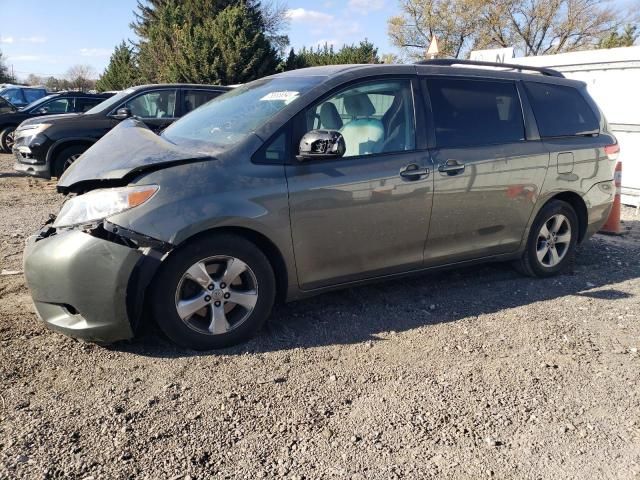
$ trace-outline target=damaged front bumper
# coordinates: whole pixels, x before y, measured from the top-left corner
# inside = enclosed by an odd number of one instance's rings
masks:
[[[113,235],[101,229],[102,236],[79,230],[58,231],[48,228],[28,239],[24,254],[24,271],[37,313],[49,328],[70,336],[101,343],[106,343],[132,338],[143,312],[145,292],[160,262],[161,255],[150,248],[137,248],[126,241],[120,242],[114,241]]]

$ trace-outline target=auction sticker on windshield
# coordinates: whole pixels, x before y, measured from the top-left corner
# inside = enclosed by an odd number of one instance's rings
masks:
[[[260,101],[284,101],[287,103],[291,102],[294,99],[299,95],[299,91],[274,91],[276,92],[271,92],[260,98]]]

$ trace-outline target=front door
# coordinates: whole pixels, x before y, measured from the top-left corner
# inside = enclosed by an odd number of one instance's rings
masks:
[[[299,283],[302,289],[312,289],[421,267],[431,208],[433,175],[428,168],[430,163],[427,150],[417,150],[412,85],[411,79],[383,80],[352,85],[326,98],[307,110],[301,117],[307,131],[319,129],[339,130],[345,139],[346,153],[341,159],[303,161],[293,160],[286,168],[289,193],[291,228]]]
[[[507,253],[518,249],[544,179],[549,160],[548,151],[540,141],[526,141],[521,103],[515,83],[510,81],[442,78],[427,80],[437,147],[432,150],[434,177],[434,198],[429,237],[425,249],[425,265],[430,266]]]

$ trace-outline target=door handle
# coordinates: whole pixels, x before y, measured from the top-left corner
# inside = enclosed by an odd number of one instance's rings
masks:
[[[412,163],[402,168],[399,173],[401,177],[410,180],[417,180],[425,176],[429,176],[430,172],[429,168],[421,168],[418,164]]]
[[[456,160],[448,160],[447,162],[438,166],[438,171],[442,173],[446,173],[448,175],[455,175],[464,171],[465,169],[465,165],[457,162]]]

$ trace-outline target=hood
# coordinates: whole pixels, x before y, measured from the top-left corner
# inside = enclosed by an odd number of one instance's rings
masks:
[[[79,113],[68,113],[66,114],[44,115],[35,117],[24,121],[21,125],[26,125],[46,123],[48,124],[62,122],[71,120],[75,120],[83,114]]]
[[[76,160],[62,176],[59,181],[57,188],[61,193],[115,185],[125,183],[132,176],[145,170],[163,168],[180,163],[184,163],[211,158],[208,154],[191,151],[173,144],[153,132],[142,122],[134,119],[130,119],[122,122],[114,128]]]

